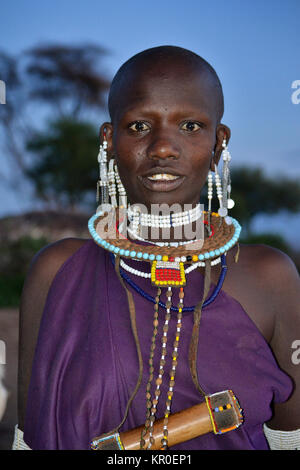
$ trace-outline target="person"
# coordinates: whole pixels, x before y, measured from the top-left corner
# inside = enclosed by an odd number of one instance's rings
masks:
[[[111,84],[109,99],[110,122],[103,123],[100,130],[100,204],[107,202],[107,190],[111,201],[116,201],[113,179],[115,173],[120,196],[128,198],[128,233],[117,240],[101,238],[97,225],[103,214],[100,209],[90,223],[91,239],[64,239],[46,247],[34,257],[24,286],[20,310],[20,333],[18,399],[18,431],[29,449],[89,449],[93,438],[116,429],[124,431],[143,425],[149,433],[155,419],[164,418],[168,423],[168,416],[203,401],[200,391],[210,394],[226,389],[234,390],[243,410],[244,423],[235,430],[222,435],[206,434],[176,445],[170,450],[215,449],[253,450],[275,448],[279,435],[285,448],[300,448],[300,369],[291,359],[293,341],[300,336],[299,277],[293,261],[280,250],[261,244],[246,245],[238,242],[239,223],[230,217],[228,209],[232,207],[228,145],[231,130],[222,121],[224,107],[222,87],[215,71],[205,60],[193,52],[174,46],[160,46],[138,53],[122,65]],[[180,238],[175,233],[175,224],[192,229],[199,218],[199,202],[208,177],[208,208],[204,213],[204,247],[195,251],[199,239]],[[152,217],[151,208],[161,204],[171,208],[178,203],[189,210]],[[215,175],[219,209],[212,213],[212,175]],[[144,236],[143,230],[157,223],[158,237]],[[225,154],[224,163],[223,184],[217,166]],[[174,273],[180,288],[171,288],[170,272]],[[149,218],[135,207],[138,203],[150,212]],[[168,448],[167,423],[162,448]],[[117,227],[119,233],[124,222],[120,215]],[[166,226],[169,230],[167,237],[162,234]],[[249,139],[254,133],[249,128]]]

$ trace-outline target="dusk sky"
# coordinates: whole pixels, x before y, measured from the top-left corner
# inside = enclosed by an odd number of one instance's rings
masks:
[[[296,0],[216,0],[208,5],[208,1],[196,0],[192,2],[152,0],[148,2],[85,0],[1,0],[0,5],[0,49],[10,54],[19,55],[25,50],[38,44],[49,43],[79,44],[83,42],[97,43],[108,50],[102,66],[110,79],[122,63],[135,53],[147,48],[165,44],[170,44],[190,49],[202,56],[215,68],[222,82],[225,98],[225,112],[223,120],[231,129],[232,135],[229,147],[232,155],[232,164],[243,164],[260,166],[268,173],[274,175],[288,175],[298,179],[300,175],[300,104],[300,96],[292,86],[293,82],[300,81],[300,1]],[[30,209],[32,205],[29,192],[24,192],[21,197],[12,188],[2,187],[0,191],[0,215]],[[1,150],[1,167],[3,172],[9,171],[8,157]],[[299,233],[299,213],[292,218],[290,230]],[[280,219],[275,217],[272,222],[279,227]],[[294,103],[291,99],[294,91]],[[99,117],[99,124],[103,116]]]

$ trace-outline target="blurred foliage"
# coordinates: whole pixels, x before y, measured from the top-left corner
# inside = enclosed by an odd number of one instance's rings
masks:
[[[44,238],[33,238],[25,236],[17,240],[2,242],[0,246],[0,307],[15,307],[19,305],[20,298],[25,277],[32,259],[37,252],[49,242]]]
[[[293,253],[289,245],[282,236],[276,234],[270,233],[260,233],[258,234],[253,234],[246,236],[241,235],[240,242],[247,244],[263,244],[271,246],[280,250],[290,255]]]
[[[28,62],[26,68],[26,74],[29,78],[29,98],[39,102],[43,102],[48,104],[62,115],[74,116],[72,118],[78,118],[80,111],[85,108],[96,108],[101,109],[105,107],[104,96],[109,87],[110,81],[99,71],[98,63],[105,53],[105,49],[94,44],[85,44],[78,46],[70,46],[55,44],[35,47],[27,51],[27,56]]]
[[[70,45],[56,44],[45,44],[31,48],[18,56],[14,57],[0,50],[0,78],[6,82],[7,94],[7,102],[5,106],[0,106],[0,115],[1,149],[6,155],[7,164],[11,166],[11,175],[0,174],[1,179],[11,186],[15,186],[16,170],[21,173],[16,176],[27,177],[28,171],[32,170],[32,156],[27,146],[43,128],[45,140],[48,133],[51,140],[52,123],[49,126],[49,120],[59,122],[59,120],[70,119],[74,121],[94,121],[105,108],[105,102],[110,82],[105,73],[101,62],[106,52],[101,46],[93,44]],[[70,151],[74,148],[70,140]],[[66,138],[65,136],[62,145],[65,146]],[[69,131],[68,136],[74,138]]]
[[[6,275],[4,276],[0,275],[0,308],[9,307],[19,307],[20,299],[25,278],[24,276],[20,275],[16,275],[12,276]]]
[[[267,177],[261,168],[245,167],[233,167],[231,170],[231,184],[232,188],[231,197],[235,202],[235,206],[230,211],[230,215],[238,220],[242,226],[244,235],[251,236],[251,222],[256,215],[263,214],[274,214],[282,210],[293,212],[300,212],[300,184],[299,180],[285,177]],[[212,209],[216,211],[218,202],[216,195],[212,201]],[[207,192],[207,188],[205,188],[201,200],[202,203],[206,204]]]
[[[231,211],[232,216],[238,220],[244,225],[249,233],[251,229],[251,221],[253,217],[259,214],[274,214],[282,210],[294,212],[300,211],[300,183],[298,179],[294,179],[281,176],[279,177],[267,177],[261,168],[235,167],[231,170],[232,192],[232,196],[235,201],[235,206]]]
[[[70,118],[66,118],[50,123],[46,132],[36,134],[27,144],[27,149],[34,153],[34,159],[26,174],[33,184],[37,195],[40,199],[58,205],[63,208],[77,207],[85,200],[88,193],[92,192],[93,201],[95,201],[95,191],[98,172],[96,159],[99,146],[99,141],[96,129],[91,124],[74,120]]]

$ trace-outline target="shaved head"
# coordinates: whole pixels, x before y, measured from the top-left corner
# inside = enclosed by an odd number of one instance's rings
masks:
[[[116,118],[119,109],[122,109],[123,104],[134,88],[145,76],[162,79],[173,74],[180,80],[188,80],[191,75],[195,76],[199,79],[199,83],[204,84],[212,93],[216,115],[216,120],[218,124],[223,116],[224,108],[224,103],[222,87],[219,79],[213,67],[206,61],[195,53],[183,48],[172,46],[160,46],[142,51],[131,58],[122,65],[116,74],[112,82],[109,95],[108,104],[111,121],[113,123]]]

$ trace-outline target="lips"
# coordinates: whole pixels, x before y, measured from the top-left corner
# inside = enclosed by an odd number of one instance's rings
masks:
[[[159,173],[156,169],[156,171],[150,172],[146,175],[138,177],[141,182],[143,186],[152,191],[162,192],[166,192],[174,190],[178,188],[183,182],[185,178],[184,176],[172,173],[166,172],[168,171],[162,172],[161,169]]]

